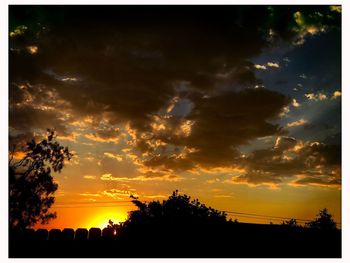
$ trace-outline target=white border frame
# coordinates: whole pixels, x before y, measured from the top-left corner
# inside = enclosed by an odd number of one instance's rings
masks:
[[[3,0],[0,4],[0,35],[1,39],[0,44],[0,93],[0,105],[1,109],[0,113],[1,127],[0,140],[1,150],[0,155],[1,179],[0,201],[1,205],[0,222],[0,254],[1,262],[7,262],[15,260],[15,259],[8,259],[8,182],[7,177],[8,171],[7,167],[8,163],[7,147],[8,141],[8,5],[14,4],[33,5],[46,5],[50,4],[65,5],[79,4],[80,5],[100,5],[105,4],[116,5],[120,4],[124,5],[129,4],[139,5],[146,4],[170,4],[179,5],[183,4],[212,5],[263,5],[270,4],[293,5],[314,5],[318,4],[331,5],[342,5],[342,235],[343,239],[342,246],[342,259],[235,259],[237,258],[229,259],[117,259],[120,262],[131,262],[140,261],[152,263],[157,262],[191,261],[192,262],[214,262],[218,261],[225,262],[264,262],[268,263],[273,262],[292,262],[296,261],[315,262],[349,262],[350,258],[349,248],[350,246],[349,237],[350,213],[348,209],[350,197],[349,190],[350,161],[349,154],[350,141],[349,136],[350,132],[347,114],[350,114],[350,97],[347,92],[350,88],[350,73],[346,74],[349,69],[349,52],[350,42],[349,29],[346,25],[350,25],[349,17],[350,3],[345,0],[340,0],[336,1],[332,0],[324,1],[296,0],[290,1],[272,0],[268,1],[258,0],[253,1],[235,0],[200,1],[186,0],[149,1],[139,0],[125,0],[121,1],[105,0],[101,1],[95,0],[79,0],[71,1],[63,0],[59,1],[45,0],[17,0]],[[49,259],[53,262],[69,261],[82,262],[86,262],[115,261],[116,259]],[[19,262],[46,262],[48,259],[16,259]]]

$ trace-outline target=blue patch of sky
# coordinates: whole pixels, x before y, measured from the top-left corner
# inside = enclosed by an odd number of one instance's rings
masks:
[[[287,47],[283,44],[280,48],[276,47],[263,53],[258,57],[255,58],[251,61],[256,64],[265,64],[268,62],[277,62],[281,66],[278,68],[269,68],[266,70],[256,70],[256,76],[263,81],[263,83],[266,88],[280,92],[295,99],[300,103],[300,107],[296,108],[290,105],[290,111],[285,117],[276,122],[284,126],[291,122],[302,119],[308,121],[307,125],[288,128],[289,135],[300,139],[309,140],[324,140],[330,136],[341,133],[341,98],[331,99],[334,91],[341,90],[341,38],[339,30],[308,37],[303,45]],[[329,99],[321,101],[311,101],[306,98],[305,93],[312,93],[319,94],[321,92],[326,95]]]

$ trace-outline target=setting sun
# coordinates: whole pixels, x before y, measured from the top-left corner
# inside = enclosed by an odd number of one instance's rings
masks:
[[[87,221],[86,226],[88,228],[96,227],[101,229],[101,230],[106,227],[107,227],[109,220],[113,221],[114,224],[122,222],[126,220],[126,215],[119,214],[114,211],[115,210],[109,210],[111,211],[106,211],[99,214],[96,213],[96,216],[90,219],[90,217]]]

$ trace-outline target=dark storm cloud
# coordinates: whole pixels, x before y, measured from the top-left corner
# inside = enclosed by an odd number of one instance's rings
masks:
[[[335,176],[331,177],[325,177],[327,178],[321,177],[307,177],[300,179],[297,180],[292,183],[295,185],[312,185],[328,187],[338,187],[341,185],[341,181],[340,176],[335,177]]]
[[[288,105],[290,100],[282,94],[264,89],[245,89],[245,90],[233,92],[228,92],[210,97],[200,97],[192,98],[194,106],[190,114],[184,119],[174,116],[167,118],[162,123],[164,128],[145,137],[136,139],[135,146],[148,155],[144,164],[151,167],[161,167],[173,170],[187,170],[199,166],[207,168],[237,166],[236,160],[240,154],[237,148],[243,144],[247,144],[250,140],[261,137],[277,134],[282,134],[281,128],[277,125],[271,123],[270,121],[277,118],[284,106]],[[185,128],[188,121],[191,125],[187,127],[189,130],[188,135]],[[157,146],[159,140],[164,143]]]
[[[55,129],[62,137],[69,134],[68,130],[66,126],[67,116],[65,110],[67,103],[58,99],[58,96],[56,91],[43,85],[31,85],[25,82],[19,84],[15,83],[11,83],[10,86],[11,91],[9,95],[9,100],[10,134],[12,128],[15,132],[16,136],[12,134],[11,141],[18,143],[23,142],[19,137],[21,136],[28,141],[28,135],[41,130],[46,131],[47,128]]]
[[[281,129],[277,126],[268,122],[277,117],[283,107],[289,103],[289,99],[282,94],[262,89],[250,89],[237,92],[227,93],[200,100],[195,102],[195,106],[189,118],[195,122],[190,136],[186,138],[185,144],[198,150],[189,155],[194,161],[206,166],[221,166],[230,165],[233,159],[238,153],[236,149],[239,145],[245,144],[253,139],[279,133]]]
[[[297,144],[297,142],[295,138],[283,136],[284,137],[278,137],[275,143],[274,148],[275,151],[282,152],[289,149],[293,147]]]
[[[93,129],[93,133],[89,134],[87,134],[84,136],[90,140],[98,142],[109,142],[118,143],[120,138],[121,133],[119,129],[115,128],[107,127],[102,128],[98,127],[96,127]]]
[[[237,85],[252,84],[256,81],[253,73],[246,66],[247,60],[258,54],[269,44],[265,39],[265,34],[269,27],[275,25],[271,16],[276,17],[276,8],[256,7],[203,7],[199,8],[191,7],[74,7],[11,7],[11,19],[10,24],[13,28],[21,22],[30,24],[22,36],[12,38],[11,44],[17,48],[35,44],[39,51],[34,56],[24,52],[10,52],[10,77],[12,81],[25,80],[36,83],[50,84],[55,86],[63,98],[69,100],[80,111],[95,111],[106,106],[116,114],[116,121],[133,119],[132,125],[139,129],[144,129],[149,119],[148,115],[156,112],[174,95],[173,82],[177,80],[189,81],[193,87],[204,91],[214,89],[216,81],[215,75],[219,73],[235,72],[232,76],[232,81]],[[87,82],[73,86],[50,80],[43,72],[48,69],[52,70],[58,74],[83,76]],[[288,26],[292,25],[296,22],[293,17],[294,9],[286,8],[283,12],[288,20]],[[279,22],[277,30],[283,36],[281,27]],[[285,31],[293,31],[286,26]]]
[[[54,128],[60,135],[66,135],[66,128],[63,120],[60,120],[60,115],[54,110],[45,110],[37,108],[34,108],[28,105],[22,106],[14,106],[10,108],[11,127],[15,127],[18,130],[26,131],[30,131],[34,127],[46,130],[46,127]]]
[[[10,39],[10,82],[16,85],[27,82],[34,87],[41,85],[56,92],[59,99],[67,103],[69,110],[79,116],[108,114],[109,124],[129,124],[136,137],[133,145],[148,157],[143,159],[145,166],[162,167],[174,170],[187,170],[197,165],[212,167],[235,165],[234,160],[240,157],[237,147],[259,137],[282,134],[279,126],[271,123],[291,101],[288,97],[280,93],[261,88],[253,89],[262,82],[256,78],[254,66],[250,60],[281,40],[293,43],[305,35],[311,26],[332,27],[339,24],[339,13],[330,11],[328,6],[302,7],[203,6],[199,7],[161,6],[104,6],[34,7],[10,6],[10,31],[14,33]],[[27,112],[21,112],[24,108],[11,107],[10,126],[20,129],[36,128],[40,126],[54,124],[64,126],[55,112],[38,110],[26,104]],[[155,117],[171,103],[175,96],[193,103],[190,112],[181,116],[168,116],[164,128],[154,131]],[[19,91],[16,86],[10,86],[11,104],[22,103],[26,97],[16,95]],[[29,53],[31,45],[37,47],[37,51]],[[19,25],[25,25],[27,29],[20,30]],[[273,31],[273,40],[269,35]],[[36,96],[45,98],[44,94]]]
[[[96,130],[96,136],[97,136],[103,139],[107,139],[114,138],[118,137],[120,135],[120,131],[117,129],[109,128],[105,128],[107,129],[100,129]]]
[[[21,89],[18,85],[10,84],[10,89],[11,91],[9,95],[9,101],[10,105],[12,104],[23,103],[27,100],[29,100],[31,99],[31,95],[30,93],[26,91]]]
[[[314,142],[298,143],[294,138],[286,137],[278,137],[274,147],[270,149],[265,149],[254,151],[248,157],[241,160],[240,163],[246,170],[244,174],[232,179],[236,182],[244,182],[252,184],[271,183],[281,183],[283,179],[290,178],[297,175],[303,177],[293,182],[300,185],[306,184],[333,185],[340,185],[341,150],[340,145],[327,145],[322,143]]]
[[[207,8],[199,10],[192,7],[184,9],[163,7],[145,8],[115,7],[112,13],[109,8],[99,7],[100,11],[86,8],[55,8],[42,9],[28,8],[27,12],[18,8],[17,14],[25,15],[46,13],[49,31],[36,41],[39,51],[34,57],[24,52],[11,52],[11,70],[13,79],[23,78],[35,82],[43,81],[54,86],[64,99],[74,102],[73,106],[79,111],[95,112],[106,107],[115,113],[115,121],[131,121],[132,126],[140,130],[146,129],[149,121],[149,114],[156,113],[175,93],[173,86],[175,81],[189,81],[192,87],[204,91],[213,89],[215,85],[215,74],[227,69],[234,70],[234,81],[239,84],[253,83],[255,79],[253,74],[245,69],[245,60],[259,53],[266,44],[257,27],[247,24],[248,28],[242,27],[249,22],[245,16],[237,25],[238,9],[219,9],[213,12]],[[74,86],[47,80],[43,73],[47,68],[60,75],[78,75],[85,77],[85,82]],[[28,42],[21,46],[31,44],[33,38],[30,33]],[[266,17],[266,10],[260,14]],[[19,45],[14,38],[14,45]],[[31,68],[29,73],[24,69]],[[253,23],[258,26],[258,20]],[[52,21],[49,17],[52,12]]]
[[[9,139],[9,151],[20,151],[25,149],[26,143],[31,141],[33,139],[38,140],[43,136],[34,136],[36,135],[32,132],[22,132],[24,133],[11,134],[10,132]]]

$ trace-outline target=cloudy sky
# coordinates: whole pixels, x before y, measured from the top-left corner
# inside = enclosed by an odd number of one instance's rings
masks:
[[[134,208],[129,201],[129,194],[137,195],[143,200],[164,199],[176,188],[220,210],[301,218],[313,218],[319,209],[327,207],[340,223],[341,170],[341,8],[337,6],[130,6],[30,6],[11,6],[9,10],[9,118],[10,145],[16,144],[19,150],[25,141],[45,135],[46,128],[56,128],[59,143],[68,146],[75,156],[55,178],[59,184],[54,209],[59,215],[48,227],[82,227],[101,226],[111,219],[118,221],[125,219],[129,210]],[[233,216],[240,221],[267,223],[273,220]]]

